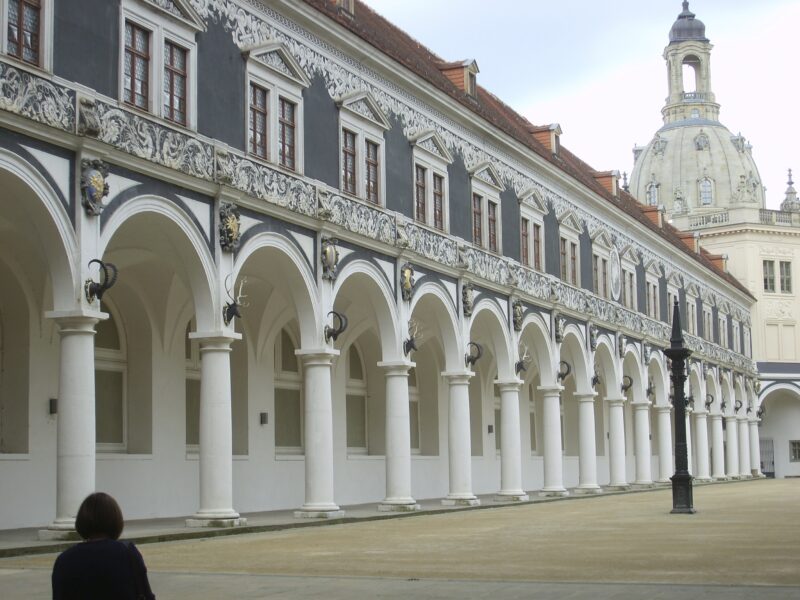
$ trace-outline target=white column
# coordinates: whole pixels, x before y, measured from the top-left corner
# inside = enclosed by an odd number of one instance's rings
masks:
[[[232,417],[230,360],[231,344],[237,338],[220,334],[211,336],[200,333],[191,333],[190,338],[199,340],[201,381],[200,386],[199,444],[200,494],[198,511],[185,523],[191,527],[229,527],[247,524],[233,508],[232,443]]]
[[[699,481],[710,481],[709,450],[708,437],[707,413],[703,408],[694,412],[695,418],[695,439],[696,445],[695,452],[697,464],[697,471],[694,478]]]
[[[595,422],[595,406],[594,402],[596,393],[592,392],[587,394],[574,394],[579,403],[579,484],[574,492],[583,494],[598,493],[601,489],[597,482],[597,468]]]
[[[691,411],[688,405],[685,414],[686,430],[687,460],[688,470],[690,474],[694,474],[695,470],[693,463],[693,439],[690,414],[691,416]]]
[[[658,483],[664,483],[669,482],[674,472],[673,462],[672,433],[670,414],[672,410],[671,406],[658,405],[656,408],[658,423],[659,457],[659,476]]]
[[[609,407],[609,443],[610,481],[608,487],[614,489],[625,489],[629,488],[626,477],[625,437],[624,424],[624,416],[623,412],[625,399],[621,397],[615,398],[606,397]]]
[[[522,489],[521,442],[519,400],[519,392],[522,381],[518,380],[511,381],[499,381],[497,385],[500,393],[501,405],[501,489],[495,496],[495,501],[522,501],[530,499]]]
[[[716,480],[727,480],[725,472],[724,439],[722,423],[723,416],[720,413],[710,414],[711,425],[712,445],[712,478]]]
[[[419,510],[419,506],[411,495],[411,463],[408,371],[415,363],[403,361],[396,362],[378,362],[378,366],[384,369],[386,388],[385,431],[386,496],[378,508],[382,511],[410,511]]]
[[[738,417],[738,423],[739,433],[738,437],[739,445],[739,473],[741,478],[750,478],[751,476],[750,458],[748,418],[746,416]]]
[[[536,389],[543,393],[543,421],[542,425],[543,437],[543,447],[544,487],[540,492],[540,496],[567,496],[568,492],[563,485],[563,460],[561,428],[560,394],[562,389],[560,386],[550,387],[543,386]]]
[[[77,511],[84,498],[95,491],[95,464],[96,442],[94,358],[94,345],[95,325],[100,319],[102,313],[92,316],[79,315],[61,316],[56,313],[48,313],[48,317],[55,319],[59,327],[60,343],[60,357],[57,428],[56,517],[47,529],[39,531],[39,538],[43,540],[64,539],[78,539],[74,528]]]
[[[635,484],[642,486],[652,486],[651,447],[650,439],[649,402],[645,401],[643,402],[633,402],[635,435],[635,465],[636,477]]]
[[[449,408],[448,431],[449,465],[449,492],[446,498],[441,501],[443,505],[466,505],[473,506],[481,503],[472,492],[471,462],[471,440],[469,398],[469,382],[474,373],[470,371],[462,372],[446,372],[442,374],[449,382]]]
[[[727,434],[726,455],[726,473],[729,478],[739,479],[738,450],[738,427],[736,415],[728,415],[725,417],[726,423],[725,430]]]
[[[308,517],[335,518],[345,514],[334,501],[333,458],[333,427],[331,370],[332,362],[339,352],[331,349],[309,350],[300,349],[295,352],[303,360],[305,409],[304,414],[305,486],[305,500],[303,505],[294,513],[295,517]]]
[[[763,473],[761,472],[760,449],[760,438],[758,426],[759,420],[758,418],[751,418],[749,422],[750,442],[750,452],[751,460],[750,462],[751,472],[754,477],[763,477]]]

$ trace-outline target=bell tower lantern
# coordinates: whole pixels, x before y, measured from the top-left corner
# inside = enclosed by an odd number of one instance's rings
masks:
[[[710,57],[712,46],[705,34],[705,26],[689,9],[689,1],[683,0],[683,9],[670,30],[669,43],[664,52],[668,73],[669,95],[662,110],[663,119],[665,124],[689,120],[701,120],[718,122],[719,106],[715,101],[710,82]]]

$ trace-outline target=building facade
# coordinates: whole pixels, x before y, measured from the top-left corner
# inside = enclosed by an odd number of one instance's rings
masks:
[[[748,143],[741,134],[732,134],[719,120],[720,105],[712,92],[710,62],[711,45],[705,33],[705,27],[685,5],[670,32],[670,41],[663,54],[667,64],[669,94],[662,112],[664,124],[645,148],[634,148],[635,164],[631,179],[631,193],[647,206],[659,207],[675,226],[690,236],[697,236],[702,247],[708,251],[724,257],[730,273],[745,285],[758,301],[753,311],[752,343],[760,374],[758,405],[750,409],[760,418],[762,471],[777,476],[800,475],[800,340],[796,331],[800,309],[792,282],[800,246],[800,211],[790,171],[786,196],[780,211],[766,210],[764,189]]]
[[[222,0],[3,0],[0,122],[0,528],[43,526],[42,537],[69,536],[81,498],[98,488],[117,496],[128,519],[185,515],[189,526],[242,524],[244,512],[297,508],[297,518],[339,516],[343,504],[374,502],[383,510],[415,510],[419,498],[441,498],[449,504],[476,504],[478,494],[495,493],[497,501],[521,501],[530,492],[555,495],[666,481],[673,471],[671,407],[664,347],[669,343],[671,306],[677,299],[683,314],[712,315],[686,332],[696,424],[693,471],[698,478],[749,477],[759,472],[757,428],[752,427],[756,367],[750,356],[752,295],[705,253],[618,187],[616,172],[596,172],[560,145],[558,126],[533,126],[479,86],[476,61],[445,62],[358,2]]]

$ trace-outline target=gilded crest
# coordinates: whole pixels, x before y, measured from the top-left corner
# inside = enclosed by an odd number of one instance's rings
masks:
[[[322,238],[321,243],[321,248],[320,257],[323,270],[322,275],[323,279],[327,279],[331,281],[335,281],[337,274],[337,266],[339,261],[338,240],[334,238]]]
[[[82,169],[80,182],[82,197],[82,203],[87,214],[91,216],[95,216],[100,215],[104,207],[102,203],[104,197],[108,196],[109,190],[109,186],[106,180],[109,173],[109,165],[103,161],[96,159],[82,159],[81,164]]]
[[[415,283],[413,266],[409,263],[405,263],[400,270],[400,284],[403,301],[410,301],[413,293]]]
[[[220,218],[219,226],[220,244],[221,248],[225,251],[232,252],[238,249],[241,235],[240,226],[240,214],[238,209],[234,204],[223,202],[220,206],[219,214]]]

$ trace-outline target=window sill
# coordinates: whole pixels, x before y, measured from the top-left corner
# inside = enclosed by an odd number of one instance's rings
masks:
[[[0,453],[0,461],[27,461],[31,458],[29,453]]]
[[[347,460],[362,461],[381,461],[385,460],[385,455],[370,455],[365,453],[361,454],[355,453],[351,453],[351,451],[348,451]]]
[[[277,162],[273,162],[269,157],[262,157],[256,154],[253,154],[249,149],[245,151],[246,158],[256,163],[279,171],[289,176],[298,177],[303,177],[303,171],[299,169],[291,169],[282,165]]]
[[[152,454],[129,454],[124,451],[99,451],[98,449],[96,456],[96,460],[113,461],[117,460],[128,461],[151,461],[153,458]]]
[[[305,461],[305,456],[302,450],[300,449],[295,453],[291,453],[287,451],[276,452],[275,457],[276,461]]]
[[[161,125],[172,129],[181,134],[193,136],[197,136],[198,132],[195,124],[184,125],[170,120],[150,110],[146,110],[133,104],[128,103],[121,99],[117,99],[118,108],[122,110],[126,110],[138,116],[151,120],[156,121]]]
[[[52,70],[48,70],[44,67],[31,63],[25,61],[12,55],[2,52],[2,58],[7,61],[11,66],[29,71],[36,75],[44,78],[50,80],[54,79],[54,74]]]

